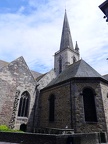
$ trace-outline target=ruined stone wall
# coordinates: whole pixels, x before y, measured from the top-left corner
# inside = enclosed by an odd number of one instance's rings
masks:
[[[67,83],[62,85],[61,85],[54,88],[52,88],[48,90],[43,91],[40,96],[40,106],[39,104],[40,109],[39,114],[40,112],[39,125],[37,126],[41,127],[58,128],[65,128],[67,125],[69,129],[71,126],[70,118],[71,120],[70,113],[71,113],[70,106],[70,90],[69,86],[70,87],[69,83]],[[49,122],[49,96],[52,94],[56,95],[55,96],[55,121],[53,122]]]

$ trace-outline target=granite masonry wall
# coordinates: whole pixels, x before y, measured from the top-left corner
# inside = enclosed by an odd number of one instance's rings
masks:
[[[5,68],[0,69],[0,125],[3,124],[9,125],[9,122],[11,118],[13,110],[13,106],[16,90],[16,85],[15,81],[14,81],[12,76],[10,72],[9,70],[8,72],[8,67],[3,67]]]
[[[73,113],[73,121],[74,131],[78,133],[84,133],[95,132],[99,132],[101,131],[106,132],[106,123],[105,119],[103,103],[101,89],[100,85],[100,81],[94,80],[79,81],[75,80],[77,81],[72,81],[71,85],[72,89],[71,88],[72,93],[72,97]],[[95,98],[95,102],[97,117],[97,122],[86,122],[85,119],[84,110],[83,97],[82,92],[84,88],[85,88],[88,87],[94,90],[95,94],[94,96]]]
[[[21,57],[10,63],[6,66],[0,69],[0,90],[0,95],[1,99],[0,104],[0,124],[5,124],[11,127],[14,127],[15,129],[19,129],[21,124],[23,123],[27,124],[27,122],[29,131],[32,124],[33,118],[33,109],[35,98],[36,93],[35,92],[36,82],[29,69],[23,57]],[[29,118],[27,118],[17,117],[18,113],[19,103],[21,95],[24,91],[28,91],[28,92],[30,95],[30,101],[29,114]]]
[[[51,70],[47,73],[41,76],[39,76],[41,77],[37,79],[36,95],[35,108],[34,120],[33,124],[34,130],[36,126],[37,128],[38,123],[39,113],[38,112],[39,104],[40,90],[47,86],[56,76],[54,70],[53,69]]]
[[[70,87],[69,83],[65,83],[67,84],[62,85],[43,91],[42,92],[40,96],[40,102],[39,109],[40,107],[39,115],[40,119],[39,117],[39,125],[37,126],[41,127],[58,128],[65,128],[68,124],[68,128],[71,128],[71,120],[70,122],[71,117],[70,102],[70,90],[69,86]],[[54,94],[55,96],[55,121],[53,122],[49,122],[49,98],[51,94]]]
[[[104,83],[102,83],[100,84],[101,88],[102,96],[104,109],[105,117],[107,128],[107,133],[108,131],[108,85]]]
[[[75,81],[71,81],[71,85],[70,86],[70,82],[67,82],[58,86],[53,87],[45,90],[42,90],[40,98],[40,109],[39,114],[40,112],[39,125],[37,125],[41,127],[58,128],[66,128],[64,127],[68,126],[68,128],[73,128],[75,133],[81,133],[98,132],[103,131],[101,132],[106,132],[106,123],[105,119],[103,103],[102,94],[101,90],[100,81],[90,80],[73,80]],[[85,122],[84,108],[82,92],[85,87],[88,87],[94,90],[96,94],[95,97],[95,101],[97,116],[98,122],[92,123],[91,122],[89,123]],[[56,95],[55,96],[55,121],[53,122],[49,122],[49,96],[52,94]]]

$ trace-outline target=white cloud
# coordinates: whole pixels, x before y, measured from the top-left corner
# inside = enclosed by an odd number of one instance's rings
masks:
[[[45,4],[40,3],[33,0],[29,0],[31,9],[33,7],[37,9],[31,10],[31,14],[27,15],[24,15],[23,12],[25,9],[25,7],[20,7],[19,11],[15,14],[8,13],[0,15],[0,58],[7,61],[11,61],[22,55],[25,59],[30,67],[31,68],[41,72],[45,72],[53,67],[53,56],[55,52],[59,50],[60,41],[63,21],[64,10],[66,5],[67,8],[67,13],[72,35],[73,43],[77,40],[79,45],[81,56],[87,62],[102,74],[108,73],[108,71],[106,68],[108,64],[106,61],[107,54],[107,50],[106,48],[108,44],[107,40],[108,32],[108,26],[103,18],[103,14],[98,7],[104,0],[93,0],[89,1],[83,0],[82,1],[78,0],[75,1],[67,0],[67,3],[63,0],[58,1],[54,0],[50,1]],[[101,70],[100,67],[104,67]]]

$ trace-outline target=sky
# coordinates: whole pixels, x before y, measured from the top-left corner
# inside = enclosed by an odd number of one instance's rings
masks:
[[[54,67],[54,53],[58,51],[60,47],[60,43],[63,23],[65,8],[66,8],[69,24],[70,26],[73,43],[75,45],[76,40],[80,49],[80,57],[84,60],[89,64],[102,75],[108,74],[108,60],[106,60],[108,57],[108,24],[104,18],[103,20],[104,15],[98,6],[105,1],[103,0],[0,0],[0,59],[5,61],[10,62],[16,59],[21,56],[23,56],[26,62],[30,69],[41,73],[45,73],[50,70]]]

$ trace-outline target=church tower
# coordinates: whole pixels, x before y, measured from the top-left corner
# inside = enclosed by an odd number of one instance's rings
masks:
[[[68,65],[72,64],[77,61],[78,61],[80,57],[79,52],[79,50],[77,42],[76,43],[75,50],[74,48],[71,35],[70,29],[67,16],[66,9],[65,12],[63,25],[61,38],[60,49],[59,51],[55,53],[54,58],[54,69],[56,73],[56,75],[60,74],[63,70],[65,70]]]

